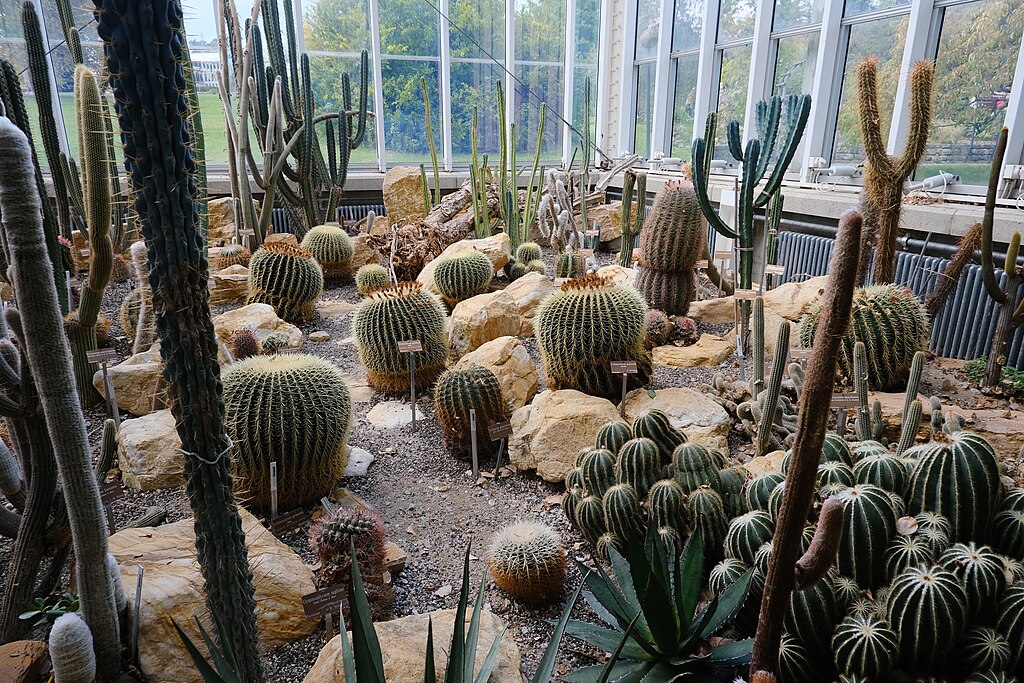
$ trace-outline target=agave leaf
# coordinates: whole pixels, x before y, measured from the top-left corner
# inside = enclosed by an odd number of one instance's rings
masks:
[[[608,680],[612,683],[640,683],[653,666],[653,662],[619,661],[613,666]],[[602,673],[605,665],[595,665],[583,668],[561,677],[560,680],[570,683],[593,683]]]
[[[674,589],[676,606],[681,623],[691,623],[698,603],[704,572],[704,552],[702,540],[699,534],[691,534],[684,546],[681,555],[676,559],[677,577]]]
[[[182,642],[205,683],[227,683],[226,679],[217,671],[210,664],[205,658],[188,635],[181,628],[176,621],[172,619],[172,624]]]
[[[474,680],[474,683],[487,683],[496,664],[497,657],[499,653],[501,641],[507,629],[507,626],[502,628],[492,643],[485,659],[482,663],[479,672]],[[475,654],[475,647],[473,651]]]
[[[344,675],[346,681],[355,680],[355,662],[352,647],[349,642],[347,627],[345,623],[343,611],[339,615],[339,639],[342,657]],[[429,622],[428,624],[428,642],[429,640]],[[430,649],[428,644],[428,651]]]
[[[634,573],[638,574],[641,584],[645,590],[649,574],[647,560],[637,563],[631,555],[629,562],[612,546],[609,550],[609,560],[615,575],[616,582],[626,602],[640,614],[640,620],[636,625],[636,631],[649,641],[654,639],[646,618],[640,609],[641,604],[634,580]],[[630,614],[628,618],[619,623],[619,628],[624,629],[635,619],[635,615]]]
[[[703,623],[698,631],[701,638],[707,638],[713,635],[727,622],[732,619],[743,605],[747,597],[753,572],[752,568],[742,576],[723,591],[721,595],[714,599],[706,609],[710,611],[710,617]]]
[[[576,559],[578,569],[584,577],[584,582],[596,600],[602,604],[617,620],[620,628],[624,629],[636,615],[639,611],[639,605],[629,603],[618,589],[615,583],[599,564],[595,563],[593,570]]]
[[[726,667],[740,666],[750,663],[752,655],[753,639],[749,638],[741,640],[735,641],[712,648],[704,660],[717,666]]]
[[[470,622],[469,630],[466,638],[464,674],[464,680],[473,680],[476,654],[479,638],[480,624],[481,614],[483,610],[484,596],[484,587],[486,583],[486,572],[482,577],[474,606],[474,610]],[[468,588],[468,583],[464,582],[464,586]]]
[[[351,568],[349,583],[349,591],[350,613],[352,621],[352,642],[356,672],[356,679],[362,683],[384,683],[385,679],[380,645],[374,628],[354,546],[354,542],[350,542]]]
[[[582,581],[564,608],[560,619],[551,636],[531,683],[547,683],[551,680],[560,643],[564,634],[573,608],[577,602],[583,587]]]
[[[620,660],[628,642],[631,639],[633,630],[640,615],[638,614],[630,624],[623,634],[615,650],[611,652],[611,655],[597,682],[598,683],[608,683],[613,668]]]
[[[432,626],[432,619],[428,617],[428,631],[426,647],[424,671],[424,683],[436,683],[436,678],[434,650]],[[346,681],[350,680],[347,676],[346,671]]]
[[[465,618],[468,604],[469,586],[469,546],[467,546],[464,561],[464,567],[462,585],[460,591],[458,607],[456,613],[448,662],[446,668],[445,679],[446,683],[465,683]]]
[[[609,626],[616,626],[618,622],[614,615],[598,600],[594,596],[589,590],[582,594],[587,604],[600,620]]]
[[[608,653],[616,649],[623,638],[624,631],[605,628],[597,625],[575,620],[568,622],[566,630],[567,635],[581,640]],[[627,642],[623,649],[623,655],[626,659],[647,660],[660,658],[659,652],[642,639],[637,639],[634,632],[630,637],[631,642]],[[631,633],[636,629],[629,629]]]

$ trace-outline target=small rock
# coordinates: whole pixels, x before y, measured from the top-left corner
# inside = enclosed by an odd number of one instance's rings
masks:
[[[390,168],[385,174],[382,189],[386,218],[379,217],[375,224],[389,224],[402,223],[409,220],[418,220],[423,218],[423,184],[418,167],[408,166],[398,166]]]
[[[386,401],[376,405],[367,413],[366,418],[371,425],[380,429],[398,429],[411,424],[412,418],[410,404],[397,401]]]
[[[407,555],[405,551],[395,543],[388,541],[385,545],[385,557],[384,562],[386,569],[394,575],[402,571],[406,565]]]
[[[357,305],[346,301],[334,300],[322,301],[316,306],[321,317],[327,318],[334,317],[344,317],[356,309]]]
[[[705,333],[701,335],[697,343],[689,346],[679,347],[672,345],[659,346],[653,349],[653,359],[655,364],[681,368],[710,367],[718,366],[735,351],[734,342],[719,336]]]
[[[117,434],[118,462],[124,485],[136,491],[148,491],[178,487],[184,484],[184,457],[180,451],[181,443],[176,430],[174,417],[169,410],[160,410],[138,418],[123,420]]]
[[[308,338],[310,342],[321,343],[329,341],[331,338],[329,333],[325,331],[314,331],[309,334]]]
[[[743,464],[743,467],[749,471],[752,477],[756,477],[762,474],[770,472],[781,473],[782,462],[785,456],[785,451],[777,450],[762,456],[756,456],[748,462]]]
[[[624,285],[635,286],[638,270],[631,268],[627,268],[617,265],[609,265],[601,268],[597,271],[597,275],[610,279],[615,283]]]
[[[298,246],[298,241],[295,235],[291,233],[273,233],[265,237],[264,244],[268,244],[277,242],[294,246]]]
[[[346,375],[345,380],[349,387],[352,397],[353,403],[366,403],[371,401],[374,396],[374,391],[367,383],[365,378],[361,379]]]
[[[375,458],[370,452],[358,447],[351,447],[348,463],[344,472],[344,477],[362,477],[366,475],[370,466],[373,462]]]
[[[364,265],[372,263],[377,264],[381,263],[381,257],[378,251],[369,243],[369,235],[365,234],[360,234],[352,239],[353,248],[352,267],[353,273]],[[378,222],[383,223],[387,223],[386,219]]]

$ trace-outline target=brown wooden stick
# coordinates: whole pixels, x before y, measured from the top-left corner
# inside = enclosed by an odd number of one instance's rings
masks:
[[[812,348],[816,350],[809,362],[799,409],[797,434],[780,513],[772,543],[773,547],[755,638],[750,672],[752,677],[776,670],[784,619],[796,581],[795,567],[800,554],[802,529],[811,509],[816,485],[816,472],[830,413],[829,408],[834,386],[838,355],[849,321],[857,271],[862,222],[861,213],[851,210],[842,215],[819,325]]]

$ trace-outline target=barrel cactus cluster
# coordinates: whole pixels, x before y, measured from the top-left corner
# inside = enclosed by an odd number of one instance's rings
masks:
[[[512,282],[532,272],[544,274],[546,269],[542,259],[541,247],[537,244],[532,242],[524,242],[517,248],[513,258],[504,266],[504,272],[509,281]]]
[[[320,225],[310,229],[302,239],[301,246],[311,254],[321,266],[325,280],[335,280],[352,277],[352,260],[354,252],[352,241],[347,232],[338,225]]]
[[[412,354],[417,391],[430,386],[446,366],[448,347],[445,325],[445,308],[438,297],[422,288],[419,284],[406,282],[373,291],[358,305],[351,324],[359,358],[366,370],[369,385],[386,394],[396,395],[408,392],[410,387],[409,354],[399,351],[399,341],[421,341],[422,350]]]
[[[872,388],[885,391],[902,391],[906,386],[916,352],[927,348],[930,327],[927,309],[910,290],[896,285],[887,284],[867,287],[855,291],[850,325],[839,359],[840,374],[852,383],[853,379],[854,345],[859,341],[865,343],[867,354],[868,383]],[[799,334],[800,345],[808,349],[813,342],[821,307],[820,303],[801,319]]]
[[[289,322],[302,324],[312,319],[315,304],[324,290],[324,273],[320,265],[310,252],[301,247],[284,242],[271,242],[264,245],[253,254],[249,266],[248,293],[247,304],[262,303],[272,305],[279,317]]]
[[[233,446],[229,452],[235,476],[234,485],[239,499],[258,509],[270,510],[272,501],[271,462],[276,463],[278,508],[284,510],[308,504],[331,492],[343,475],[349,456],[348,435],[352,417],[352,396],[344,377],[334,364],[303,353],[271,356],[255,356],[229,366],[223,373],[225,420]]]
[[[621,391],[621,375],[612,373],[610,363],[614,361],[632,361],[637,363],[637,373],[628,375],[628,384],[631,389],[646,385],[652,377],[653,365],[650,353],[646,348],[647,324],[647,307],[637,290],[592,274],[566,282],[543,300],[534,319],[534,326],[548,384],[554,389],[572,389],[618,402]]]
[[[655,197],[654,203],[640,234],[640,254],[637,287],[652,308],[670,315],[686,316],[696,293],[696,262],[702,255],[706,243],[705,222],[692,185],[683,181],[674,181],[667,184]]]

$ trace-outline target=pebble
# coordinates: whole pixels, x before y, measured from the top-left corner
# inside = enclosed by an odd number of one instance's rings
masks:
[[[308,341],[313,342],[320,343],[329,341],[331,337],[329,333],[323,330],[311,332],[308,336]]]

